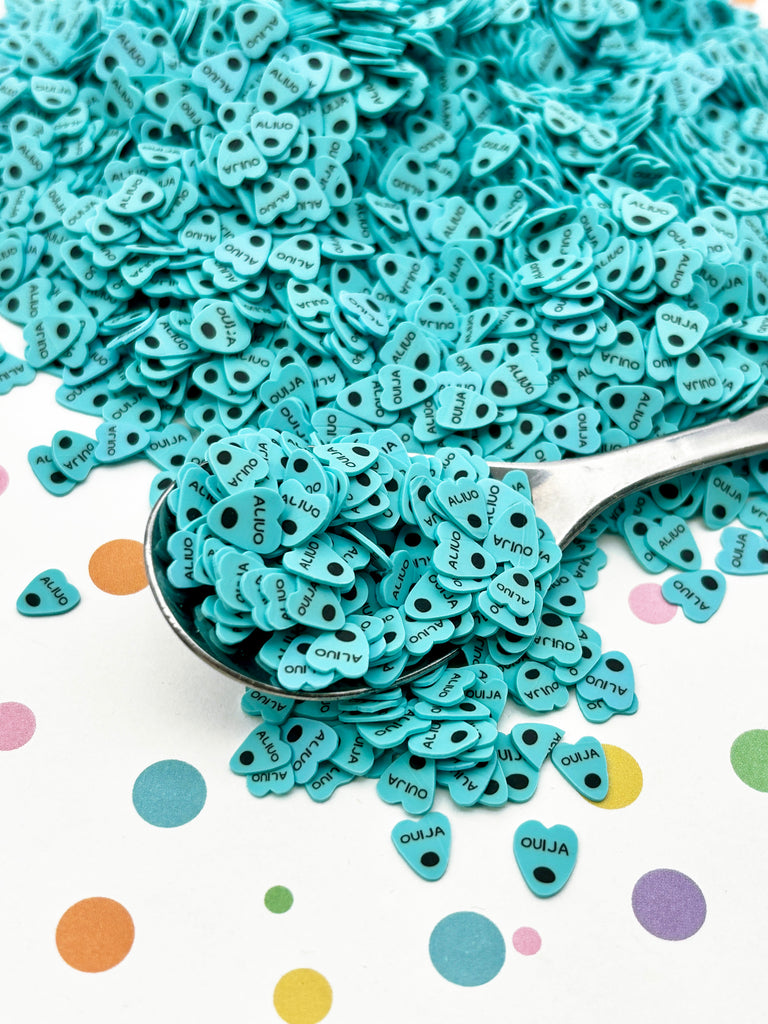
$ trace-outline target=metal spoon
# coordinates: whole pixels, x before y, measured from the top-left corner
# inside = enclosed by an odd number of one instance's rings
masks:
[[[768,406],[737,419],[727,419],[607,453],[546,463],[489,462],[490,475],[499,480],[513,468],[527,473],[536,514],[547,523],[560,547],[565,548],[602,511],[633,492],[683,474],[768,450]],[[225,653],[212,645],[196,626],[193,612],[200,599],[200,591],[175,589],[168,581],[165,569],[170,561],[165,542],[174,528],[166,501],[170,489],[159,498],[150,515],[145,532],[144,558],[151,591],[171,628],[183,642],[214,669],[264,693],[303,700],[327,700],[367,695],[374,696],[376,691],[356,681],[342,681],[322,691],[290,692],[283,688],[255,662],[255,654],[265,637],[255,632],[234,653]],[[449,643],[437,647],[398,679],[399,686],[411,685],[454,657],[457,649]]]

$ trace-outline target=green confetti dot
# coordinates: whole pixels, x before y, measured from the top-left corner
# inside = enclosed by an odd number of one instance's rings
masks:
[[[738,736],[731,746],[730,758],[733,769],[742,782],[754,789],[763,792],[768,792],[768,729],[754,729],[745,732]]]
[[[267,909],[274,913],[284,913],[290,909],[293,903],[293,894],[289,889],[283,886],[277,885],[267,890],[264,897],[264,903]]]

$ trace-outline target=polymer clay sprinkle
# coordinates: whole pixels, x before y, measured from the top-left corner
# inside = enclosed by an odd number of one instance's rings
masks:
[[[724,577],[703,565],[688,520],[726,529],[717,568],[733,574],[761,571],[768,528],[768,458],[758,457],[677,479],[621,500],[560,554],[531,509],[524,480],[490,481],[485,460],[543,461],[605,451],[761,406],[768,397],[768,205],[765,114],[768,48],[754,13],[700,0],[638,4],[615,0],[534,5],[522,2],[387,3],[246,2],[11,0],[0,26],[3,172],[0,178],[0,313],[22,329],[19,353],[0,352],[0,395],[47,372],[58,377],[57,403],[98,418],[92,436],[62,429],[29,449],[30,470],[51,495],[64,496],[107,464],[144,457],[157,467],[151,501],[176,480],[168,581],[181,591],[208,588],[197,618],[212,646],[231,651],[255,633],[275,634],[259,647],[259,661],[284,687],[286,699],[246,695],[243,709],[265,721],[246,780],[254,795],[291,789],[303,751],[287,735],[316,714],[300,693],[362,677],[374,695],[327,712],[322,760],[300,764],[301,782],[319,800],[369,768],[383,797],[415,815],[429,811],[437,785],[463,806],[529,798],[559,730],[531,743],[496,728],[508,701],[537,717],[563,706],[571,690],[590,723],[638,708],[629,661],[579,620],[606,557],[596,544],[603,532],[619,533],[642,568],[667,577],[662,592],[695,621],[705,621],[723,601]],[[403,692],[396,685],[404,667],[448,640],[464,649],[466,663]]]
[[[71,611],[80,601],[80,595],[76,587],[69,582],[61,570],[53,568],[39,573],[24,589],[17,600],[16,607],[21,614],[27,616],[46,616],[62,614]]]

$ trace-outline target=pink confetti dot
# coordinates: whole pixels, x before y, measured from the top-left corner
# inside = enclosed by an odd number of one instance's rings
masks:
[[[0,466],[0,495],[6,490],[9,482],[9,475],[6,469],[2,466]]]
[[[660,624],[670,621],[678,611],[677,606],[671,604],[664,599],[660,585],[655,583],[646,583],[635,586],[629,593],[629,606],[633,613],[642,621],[653,624]]]
[[[512,943],[515,950],[522,955],[529,956],[538,953],[541,947],[542,942],[539,933],[534,929],[530,927],[521,927],[516,930],[512,937]]]
[[[26,705],[16,702],[1,702],[0,707],[0,750],[13,750],[25,745],[33,736],[36,726],[36,721],[33,712]]]

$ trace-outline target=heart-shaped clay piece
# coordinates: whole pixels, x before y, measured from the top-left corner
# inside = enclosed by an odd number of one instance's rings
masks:
[[[626,711],[630,706],[634,698],[634,676],[630,662],[626,655],[618,651],[610,651],[603,653],[591,671],[575,685],[578,693],[586,700],[603,700],[608,707],[619,712]]]
[[[531,765],[521,754],[509,735],[498,733],[494,744],[498,762],[504,778],[507,798],[508,801],[520,803],[530,800],[537,788],[540,774],[539,769]]]
[[[484,176],[490,174],[513,157],[520,145],[520,138],[516,133],[508,130],[496,130],[487,133],[478,141],[470,167],[470,174],[476,177]]]
[[[728,524],[740,514],[748,498],[749,486],[747,479],[736,476],[728,466],[720,466],[710,471],[705,492],[703,512],[705,523],[709,529],[718,529]]]
[[[571,783],[582,796],[593,801],[601,801],[607,796],[609,782],[606,758],[602,746],[594,737],[587,736],[582,738],[574,744],[560,742],[552,752],[552,762],[564,778]]]
[[[568,881],[575,866],[578,849],[578,840],[574,831],[561,823],[548,828],[538,821],[530,820],[520,825],[515,832],[513,844],[514,855],[524,880],[532,892],[539,897],[549,897],[560,891]]]
[[[327,761],[320,764],[315,775],[306,785],[306,791],[314,802],[325,802],[330,798],[337,788],[352,781],[355,776],[332,762]]]
[[[669,515],[663,517],[660,523],[651,523],[644,538],[650,548],[670,565],[678,569],[695,570],[701,567],[701,556],[688,523],[679,516]]]
[[[291,766],[287,764],[280,768],[264,771],[255,771],[247,775],[246,780],[247,790],[254,796],[258,797],[265,796],[271,793],[277,795],[285,795],[295,786],[295,776]]]
[[[279,725],[264,723],[253,730],[230,759],[230,769],[237,774],[246,775],[258,772],[270,772],[288,765],[292,757],[291,747],[281,738]]]
[[[61,570],[53,568],[39,573],[25,588],[17,600],[16,609],[25,616],[42,616],[63,614],[73,609],[80,602],[80,595],[76,587],[69,583]]]
[[[562,740],[564,733],[558,728],[550,724],[538,722],[531,723],[519,723],[512,727],[510,736],[514,746],[531,766],[537,770],[541,768],[544,761]]]
[[[427,723],[427,730],[410,737],[408,741],[408,749],[413,753],[430,758],[446,758],[453,757],[474,747],[480,738],[480,733],[473,725],[462,720],[450,720]]]
[[[681,607],[685,615],[690,621],[701,623],[708,621],[719,608],[725,595],[725,579],[722,574],[714,570],[699,570],[695,571],[679,573],[666,580],[662,585],[662,596],[670,603]]]
[[[700,345],[709,326],[708,318],[698,310],[690,310],[675,303],[664,303],[657,308],[655,321],[660,344],[665,353],[674,358],[684,355],[698,345]]]
[[[724,572],[735,575],[752,575],[768,573],[768,543],[764,536],[736,527],[730,527],[722,531],[720,538],[722,549],[715,558],[715,565]]]
[[[450,824],[446,816],[439,812],[428,812],[417,822],[407,819],[397,823],[392,830],[391,836],[396,849],[410,867],[425,880],[434,881],[442,877],[447,869],[450,851],[451,837]]]
[[[338,735],[327,723],[307,718],[293,717],[283,726],[282,733],[284,740],[290,745],[296,782],[302,784],[310,780],[314,775],[321,761],[327,760],[335,751],[339,743]]]

